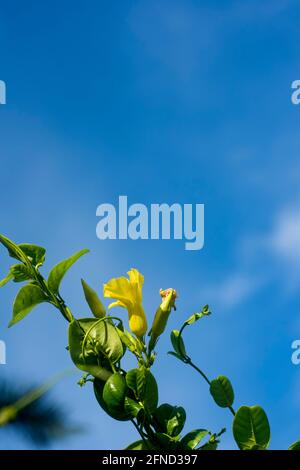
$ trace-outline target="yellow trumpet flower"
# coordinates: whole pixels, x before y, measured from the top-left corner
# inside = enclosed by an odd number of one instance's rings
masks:
[[[117,300],[110,304],[108,308],[119,306],[127,309],[129,317],[129,326],[131,330],[136,336],[141,337],[147,332],[147,319],[142,304],[142,289],[144,281],[143,275],[136,269],[133,268],[127,272],[129,279],[125,277],[113,278],[106,284],[104,284],[103,289],[104,297],[115,299]]]
[[[172,309],[176,310],[175,301],[177,297],[177,293],[175,289],[169,288],[164,290],[160,289],[160,294],[162,298],[162,301],[156,312],[152,326],[149,335],[150,335],[149,350],[153,350],[159,337],[164,331],[166,327],[168,320],[170,314]]]

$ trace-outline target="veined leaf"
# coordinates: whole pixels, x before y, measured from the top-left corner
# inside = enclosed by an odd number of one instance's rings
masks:
[[[143,408],[139,403],[127,396],[126,395],[124,403],[125,407],[124,407],[126,412],[131,418],[135,418],[142,412]]]
[[[167,434],[172,437],[178,436],[182,430],[184,426],[186,418],[185,410],[181,407],[173,406],[166,403],[161,405],[154,411],[153,416],[155,424],[155,428],[158,432]]]
[[[187,434],[181,439],[180,443],[183,447],[183,448],[192,450],[196,448],[203,438],[210,434],[208,430],[202,429],[197,429],[192,431]]]
[[[91,318],[86,318],[72,321],[69,326],[69,349],[71,357],[74,363],[79,369],[89,373],[102,380],[107,380],[112,373],[110,367],[110,362],[114,363],[121,359],[124,353],[123,346],[114,326],[106,320],[99,320]]]
[[[10,256],[14,258],[24,262],[25,260],[25,256],[23,252],[17,244],[12,241],[8,238],[3,235],[0,235],[0,243],[7,249]]]
[[[19,244],[18,246],[22,251],[29,259],[31,263],[35,266],[42,266],[45,260],[46,249],[42,247],[37,245],[31,244],[27,244],[23,243],[25,244]]]
[[[170,436],[174,437],[179,435],[183,428],[186,420],[186,413],[184,409],[185,408],[175,406],[173,409],[172,414],[169,419],[167,423],[167,434]]]
[[[234,393],[233,388],[230,381],[227,377],[223,376],[218,376],[217,379],[212,380],[210,387],[210,392],[215,401],[217,405],[224,408],[228,407],[233,405],[234,399]]]
[[[157,408],[158,400],[158,388],[156,380],[152,373],[149,371],[147,371],[146,376],[146,381],[144,389],[144,397],[143,402],[146,409],[151,413]]]
[[[17,264],[10,267],[10,273],[12,277],[14,282],[24,282],[24,281],[33,279],[32,268],[24,264]]]
[[[37,305],[43,302],[48,301],[44,294],[42,290],[36,285],[28,284],[20,289],[15,299],[13,306],[13,318],[9,324],[9,328],[21,320]]]
[[[61,282],[66,273],[69,269],[80,257],[89,252],[89,249],[84,249],[74,254],[69,258],[64,260],[59,263],[50,271],[48,279],[48,286],[51,291],[56,294],[58,293]]]
[[[142,401],[145,407],[151,413],[156,409],[158,401],[158,389],[156,381],[154,377],[150,371],[146,369],[131,369],[126,375],[126,382],[128,386],[134,393],[137,400]]]
[[[269,446],[270,438],[270,428],[267,416],[263,409],[259,406],[241,406],[234,417],[233,426],[233,434],[238,447],[242,450],[264,450]]]
[[[148,372],[144,369],[133,369],[129,371],[128,371],[126,375],[126,382],[129,388],[134,392],[136,399],[142,401],[144,398],[144,392],[146,381],[146,372]]]

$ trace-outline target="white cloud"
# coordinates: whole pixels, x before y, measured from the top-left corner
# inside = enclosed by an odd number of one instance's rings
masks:
[[[216,309],[229,310],[239,305],[243,302],[254,292],[261,286],[261,282],[246,273],[236,271],[226,276],[220,283],[210,286],[205,290],[204,297],[213,298]]]
[[[279,257],[290,266],[294,268],[300,269],[300,207],[295,207],[292,209],[288,208],[280,212],[277,217],[273,230],[266,239],[269,244],[269,248],[274,255]]]
[[[279,209],[269,230],[261,233],[254,233],[240,239],[235,255],[237,259],[236,268],[225,274],[220,282],[208,284],[205,293],[208,297],[213,297],[217,303],[225,310],[229,310],[245,301],[251,296],[270,283],[278,285],[278,292],[289,296],[294,294],[299,289],[300,259],[300,205],[295,204]]]

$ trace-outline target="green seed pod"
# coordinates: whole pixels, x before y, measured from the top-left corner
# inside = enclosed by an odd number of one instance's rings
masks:
[[[105,393],[106,401],[104,398],[104,389],[107,382],[104,382],[98,379],[95,379],[94,384],[94,390],[95,396],[98,402],[101,407],[108,415],[117,420],[122,421],[126,421],[130,419],[130,416],[125,412],[124,408],[124,404],[125,396],[123,398],[123,409],[115,410],[111,409],[107,404],[107,400],[109,402],[108,396],[109,392],[108,391],[111,387],[112,382],[107,386]],[[118,399],[114,402],[121,402]],[[112,374],[115,375],[117,374]]]
[[[101,318],[105,317],[106,313],[106,312],[105,308],[97,294],[83,279],[81,281],[84,292],[85,298],[89,306],[91,311],[96,318]]]
[[[103,391],[103,397],[104,401],[109,409],[117,411],[124,409],[124,402],[126,394],[127,388],[126,382],[124,378],[121,374],[117,372],[110,377],[105,384]]]

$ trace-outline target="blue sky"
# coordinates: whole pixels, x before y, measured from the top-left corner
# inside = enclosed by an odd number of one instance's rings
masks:
[[[299,142],[300,108],[291,104],[291,82],[299,78],[299,3],[293,0],[251,1],[155,1],[91,1],[85,4],[63,1],[26,2],[14,1],[2,5],[0,16],[0,78],[7,84],[7,104],[0,107],[0,143],[1,231],[17,241],[35,242],[48,248],[45,272],[56,262],[81,248],[88,247],[92,251],[76,265],[64,281],[63,295],[78,317],[88,315],[80,289],[81,276],[101,292],[101,284],[135,266],[145,275],[144,304],[149,316],[153,315],[159,301],[158,288],[171,286],[179,290],[178,310],[172,316],[168,329],[177,328],[188,315],[208,302],[214,314],[193,327],[187,334],[191,355],[210,377],[226,373],[231,379],[236,391],[236,405],[260,403],[268,413],[272,429],[272,448],[285,448],[299,437],[300,402],[299,398],[300,368],[291,363],[291,342],[300,338],[300,241]],[[205,203],[205,248],[199,252],[185,251],[183,241],[99,241],[96,237],[96,207],[103,202],[117,203],[119,194],[127,195],[130,203]],[[66,351],[66,325],[54,310],[46,306],[37,309],[22,323],[7,330],[16,285],[1,289],[0,338],[7,343],[7,366],[0,366],[3,376],[38,383],[71,364]],[[185,405],[188,416],[186,429],[201,427],[217,431],[225,426],[229,429],[222,441],[222,448],[234,447],[230,431],[231,415],[214,405],[205,386],[193,372],[166,355],[170,346],[167,333],[158,345],[159,358],[154,369],[160,388],[160,400]],[[67,379],[52,391],[52,396],[68,409],[71,419],[84,426],[85,432],[54,444],[53,448],[122,448],[137,437],[129,425],[116,423],[102,413],[94,401],[91,389],[76,387],[76,376]],[[1,442],[1,448],[26,448],[29,444],[10,433]],[[6,253],[0,250],[1,274],[5,275],[8,265]]]

